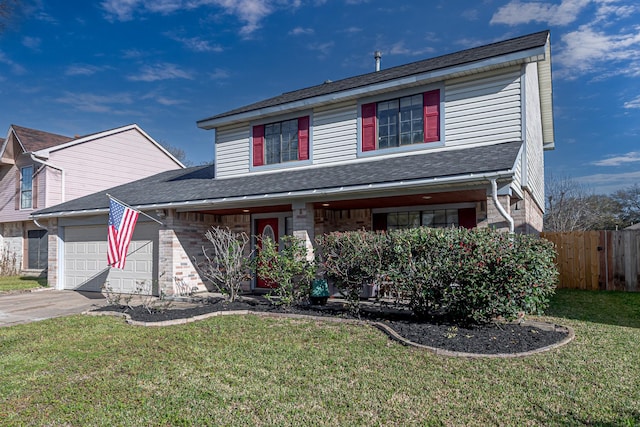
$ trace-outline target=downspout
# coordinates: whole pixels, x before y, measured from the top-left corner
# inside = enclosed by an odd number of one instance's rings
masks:
[[[65,173],[64,169],[53,165],[36,157],[33,152],[29,152],[30,156],[33,161],[60,171],[61,173],[61,203],[65,202]]]
[[[32,220],[36,226],[42,229],[48,230],[48,228],[43,226],[39,223],[37,219],[33,218],[32,219]]]
[[[491,179],[492,191],[492,195],[494,203],[500,213],[509,223],[509,232],[514,234],[514,220],[507,212],[501,204],[498,199],[497,192],[497,184],[496,179]]]

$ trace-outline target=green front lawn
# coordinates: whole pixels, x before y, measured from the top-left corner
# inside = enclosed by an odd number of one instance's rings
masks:
[[[77,316],[0,329],[0,425],[133,425],[137,426],[214,425],[624,425],[640,425],[640,327],[637,308],[640,304],[640,294],[620,294],[559,291],[545,320],[574,327],[577,339],[560,349],[523,359],[473,360],[442,357],[396,344],[374,328],[301,320],[268,319],[249,316],[218,317],[186,325],[158,328],[128,326],[121,318]]]
[[[0,276],[0,293],[4,292],[13,291],[35,289],[40,288],[47,287],[47,278],[28,276]]]

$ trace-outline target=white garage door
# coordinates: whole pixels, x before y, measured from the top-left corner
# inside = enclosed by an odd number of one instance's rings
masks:
[[[157,273],[156,269],[158,230],[157,224],[140,223],[136,225],[131,245],[130,243],[125,269],[121,270],[107,267],[107,226],[66,226],[64,232],[64,288],[72,290],[94,291],[101,292],[102,285],[106,283],[117,293],[130,293],[135,291],[137,284],[144,283],[150,289],[153,284],[153,293],[157,293]]]

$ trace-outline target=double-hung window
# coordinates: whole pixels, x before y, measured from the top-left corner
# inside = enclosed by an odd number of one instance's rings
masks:
[[[33,199],[33,166],[21,167],[20,186],[20,209],[31,209],[33,205],[32,203]]]
[[[370,151],[398,147],[427,142],[435,142],[440,140],[440,90],[434,90],[428,92],[386,100],[374,103],[363,104],[361,112],[362,127],[361,131],[362,145],[362,151]]]
[[[260,166],[284,163],[309,159],[309,116],[300,117],[300,118],[254,126],[252,134],[252,146],[253,166]]]

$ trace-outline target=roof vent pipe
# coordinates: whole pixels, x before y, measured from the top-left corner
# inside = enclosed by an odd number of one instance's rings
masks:
[[[376,50],[374,53],[375,63],[375,70],[376,72],[380,71],[380,66],[381,58],[382,54],[381,51]]]

